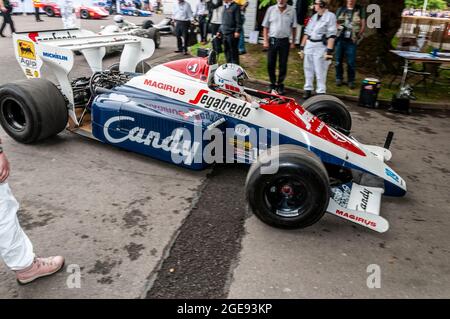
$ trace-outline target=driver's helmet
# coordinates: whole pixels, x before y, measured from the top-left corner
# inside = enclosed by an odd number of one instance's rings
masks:
[[[249,78],[246,73],[242,67],[236,64],[228,63],[220,66],[215,72],[214,77],[214,81],[216,85],[225,90],[229,91],[233,91],[239,93],[244,93],[244,81]]]
[[[122,26],[122,25],[124,21],[123,16],[121,15],[115,15],[114,17],[114,21],[117,25]]]

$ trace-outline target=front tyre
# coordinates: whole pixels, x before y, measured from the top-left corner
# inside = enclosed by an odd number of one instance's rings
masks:
[[[7,134],[17,141],[25,144],[37,142],[60,133],[66,127],[68,120],[68,111],[64,97],[57,87],[51,82],[44,79],[27,79],[6,84],[0,87],[0,123]]]
[[[333,96],[329,95],[317,95],[305,101],[303,108],[317,117],[328,125],[348,136],[350,133],[352,126],[352,120],[351,115],[344,103],[339,99]]]
[[[251,209],[260,220],[269,225],[279,228],[295,229],[307,227],[319,221],[324,214],[328,206],[330,196],[329,179],[325,167],[317,156],[303,148],[291,145],[282,145],[273,149],[272,154],[261,155],[257,162],[253,163],[247,176],[246,185],[246,196]],[[275,159],[277,155],[279,162],[279,170],[274,174],[263,174],[262,167],[264,162]]]

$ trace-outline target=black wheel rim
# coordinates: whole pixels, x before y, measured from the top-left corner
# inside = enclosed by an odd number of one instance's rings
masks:
[[[27,122],[24,110],[21,105],[18,101],[12,98],[8,98],[3,100],[1,106],[1,110],[2,116],[6,122],[9,127],[15,131],[19,132],[24,130],[26,126]]]
[[[278,178],[271,181],[267,184],[264,193],[265,200],[271,212],[281,217],[288,218],[297,217],[305,213],[305,212],[310,205],[311,197],[311,188],[300,179],[288,176]]]

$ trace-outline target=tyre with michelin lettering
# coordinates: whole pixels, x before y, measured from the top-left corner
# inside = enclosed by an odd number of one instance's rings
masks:
[[[28,79],[10,83],[0,86],[0,123],[6,133],[19,142],[28,144],[40,141],[58,134],[66,127],[68,120],[68,111],[65,99],[57,87],[51,82],[45,79]]]
[[[295,145],[282,145],[273,148],[268,152],[262,154],[255,163],[253,163],[248,173],[245,187],[246,197],[250,207],[256,216],[265,223],[278,228],[295,229],[307,227],[319,221],[325,213],[328,206],[330,195],[330,186],[328,174],[322,162],[314,153]]]
[[[344,103],[336,97],[329,95],[317,95],[307,100],[306,100],[302,106],[309,112],[317,117],[328,125],[336,129],[342,133],[348,136],[350,133],[352,125],[352,120],[351,115]]]

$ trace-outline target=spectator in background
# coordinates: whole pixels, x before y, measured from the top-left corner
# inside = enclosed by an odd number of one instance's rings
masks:
[[[356,58],[357,46],[365,31],[366,19],[366,13],[365,8],[357,4],[356,5],[356,0],[347,0],[347,5],[338,9],[336,15],[337,16],[338,32],[336,47],[336,86],[342,86],[344,77],[343,72],[343,67],[344,57],[346,58],[347,62],[348,85],[350,89],[355,89],[356,63]]]
[[[248,5],[249,4],[247,0],[235,0],[235,1],[239,6],[240,4],[241,12],[241,22],[242,26],[240,35],[239,44],[239,55],[244,54],[246,53],[245,42],[244,30],[245,18],[245,12]]]
[[[217,34],[218,37],[223,39],[224,49],[227,63],[231,63],[239,65],[239,52],[238,50],[240,34],[242,32],[241,13],[240,6],[231,0],[223,0],[224,8],[222,18],[222,23]]]
[[[34,281],[35,279],[53,274],[60,270],[64,264],[64,258],[61,256],[42,258],[36,257],[33,251],[33,246],[29,239],[20,226],[17,216],[19,205],[6,182],[10,172],[10,168],[8,160],[2,149],[0,139],[0,258],[4,261],[8,268],[15,272],[16,278],[19,283],[24,284]],[[0,7],[4,7],[3,0],[0,0]]]
[[[184,56],[188,54],[187,51],[189,40],[189,35],[190,23],[193,18],[193,13],[191,7],[189,3],[183,0],[178,0],[178,2],[174,4],[173,11],[173,18],[175,22],[175,31],[176,33],[178,50],[174,51],[177,53],[184,52]]]
[[[222,25],[223,5],[223,1],[221,0],[207,0],[208,9],[209,13],[209,24],[211,31],[212,36],[214,36],[218,33],[221,23]]]
[[[336,15],[327,9],[328,2],[324,0],[315,0],[314,6],[317,13],[313,15],[306,28],[304,36],[301,43],[299,55],[304,61],[305,86],[304,87],[304,99],[311,97],[314,89],[314,79],[316,79],[317,85],[316,94],[325,94],[328,69],[331,63],[335,40],[337,32]]]
[[[206,0],[200,0],[196,7],[195,14],[194,16],[198,19],[200,31],[201,38],[201,42],[202,44],[206,44],[207,40],[208,24],[208,18],[209,12],[207,6]]]
[[[268,49],[268,71],[271,84],[268,92],[276,91],[279,95],[284,95],[284,82],[287,72],[287,65],[290,48],[295,48],[296,25],[297,27],[296,13],[293,7],[287,4],[287,0],[277,0],[277,5],[270,6],[266,13],[262,25],[264,29],[263,33],[264,37],[264,47]],[[279,69],[278,82],[276,78],[276,67],[277,59],[279,59]],[[289,40],[292,35],[292,44]]]
[[[35,16],[36,22],[41,22],[44,20],[40,19],[40,5],[41,1],[39,0],[32,0],[33,2],[34,7],[35,11]]]
[[[302,37],[303,39],[304,31],[305,21],[307,17],[309,8],[309,0],[297,0],[296,5],[296,15],[298,27],[297,26],[296,44],[300,44]]]
[[[6,37],[3,33],[4,30],[6,26],[6,24],[9,24],[11,29],[11,33],[15,33],[15,29],[13,21],[11,15],[13,8],[9,1],[10,0],[0,0],[0,10],[3,16],[3,21],[2,25],[0,29],[0,36],[2,37]]]

